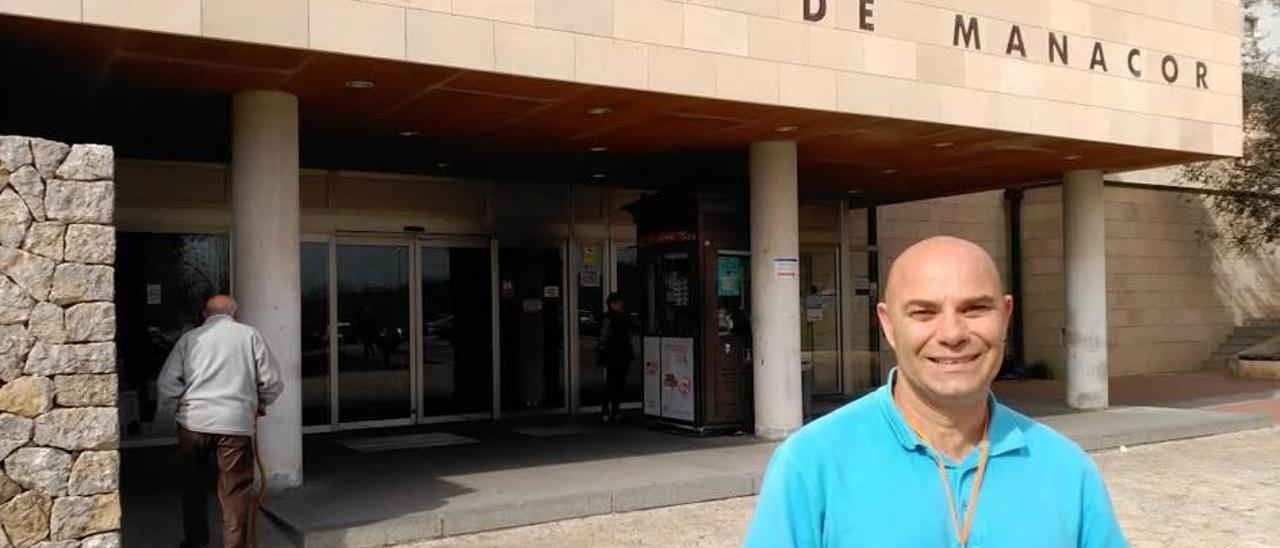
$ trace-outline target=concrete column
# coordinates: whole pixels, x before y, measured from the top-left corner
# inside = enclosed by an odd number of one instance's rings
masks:
[[[299,172],[298,99],[290,94],[268,91],[247,91],[235,94],[232,106],[232,159],[233,283],[243,322],[260,330],[281,365],[285,390],[259,422],[259,450],[265,464],[268,486],[273,490],[300,486],[302,481],[302,441],[301,418]]]
[[[1105,206],[1102,171],[1083,170],[1065,173],[1063,186],[1064,260],[1066,299],[1065,343],[1067,348],[1066,400],[1069,407],[1076,409],[1100,409],[1108,407],[1108,356],[1106,302]]]
[[[751,279],[755,434],[766,439],[783,439],[802,425],[802,403],[798,271],[798,197],[797,150],[795,142],[775,141],[753,144],[750,149],[750,169]]]

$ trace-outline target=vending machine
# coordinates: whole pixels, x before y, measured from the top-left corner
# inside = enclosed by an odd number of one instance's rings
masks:
[[[655,422],[704,434],[749,431],[752,425],[749,222],[746,197],[667,192],[650,196],[626,207],[636,220],[639,264],[643,278],[643,300],[640,304],[645,415]]]

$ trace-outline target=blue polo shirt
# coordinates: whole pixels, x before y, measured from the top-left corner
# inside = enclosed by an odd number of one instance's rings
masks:
[[[800,429],[776,449],[769,464],[745,543],[749,547],[769,548],[804,547],[959,547],[934,457],[900,415],[891,393],[895,370],[885,386]],[[1104,483],[1092,461],[1072,440],[991,399],[992,413],[989,429],[990,454],[972,525],[968,547],[1127,547],[1113,512]],[[962,526],[977,468],[978,450],[973,450],[959,463],[943,457]]]

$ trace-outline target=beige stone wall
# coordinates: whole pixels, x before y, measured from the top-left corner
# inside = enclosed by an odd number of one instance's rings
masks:
[[[113,150],[101,145],[67,145],[41,139],[0,136],[0,463],[0,546],[80,546],[97,548],[120,547],[119,442],[115,348],[113,187]]]
[[[660,92],[863,114],[1233,156],[1241,151],[1239,0],[1180,0],[1174,3],[1124,0],[876,0],[865,22],[858,0],[826,0],[827,11],[822,21],[804,21],[804,0],[278,0],[266,3],[247,0],[87,0],[82,1],[0,0],[0,12],[220,39],[226,39]],[[956,40],[956,17],[977,17],[981,51]],[[1049,33],[1069,36],[1066,66],[1050,58]],[[1021,29],[1027,56],[1006,53],[1014,24]],[[1179,78],[1171,85],[1160,76],[1166,54],[1179,62]],[[1127,56],[1132,47],[1141,50],[1140,77],[1131,76]],[[1092,66],[1094,43],[1101,44],[1108,70]],[[1197,89],[1197,62],[1205,65],[1208,89]]]
[[[885,281],[893,260],[910,245],[930,236],[946,235],[960,237],[977,243],[991,254],[1007,284],[1008,272],[1007,223],[1002,190],[985,192],[889,205],[878,208],[878,246],[880,253],[880,279]]]
[[[1112,376],[1164,371],[1197,370],[1230,332],[1247,318],[1280,317],[1280,256],[1274,251],[1263,257],[1241,257],[1203,239],[1201,234],[1215,222],[1201,195],[1171,190],[1110,185],[1106,188],[1107,276],[1110,370]],[[1064,320],[1061,197],[1060,186],[1029,189],[1023,209],[1024,295],[1027,355],[1028,362],[1043,361],[1059,374],[1063,372],[1066,358],[1059,339]]]

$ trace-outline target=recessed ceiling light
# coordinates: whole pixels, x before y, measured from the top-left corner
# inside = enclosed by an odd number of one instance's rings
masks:
[[[595,179],[601,179],[606,178],[606,174],[602,173],[596,173],[591,176]]]
[[[345,84],[345,88],[353,90],[367,90],[375,87],[375,82],[368,80],[348,80]]]
[[[608,147],[602,146],[594,146],[587,149],[591,152],[604,152],[608,150]]]
[[[594,107],[587,110],[586,113],[593,116],[604,115],[609,114],[613,112],[611,108],[605,107]]]
[[[1073,160],[1078,160],[1082,158],[1082,156],[1078,155],[1070,155],[1062,157],[1064,160],[1075,161]]]
[[[786,125],[782,126],[775,127],[775,131],[782,133],[788,133],[797,131],[799,128],[799,126],[791,125]]]
[[[855,195],[860,193],[863,191],[860,189],[850,189],[846,192],[851,195]]]
[[[882,174],[888,175],[898,173],[899,171],[898,169],[890,168],[889,169],[885,169],[880,171],[881,175]]]
[[[435,167],[443,169],[451,167],[451,163],[442,161],[437,163]]]
[[[406,138],[411,137],[417,137],[421,135],[420,131],[407,130],[399,132],[399,135]]]
[[[939,142],[932,145],[936,148],[946,148],[954,146],[956,144],[953,142]]]

